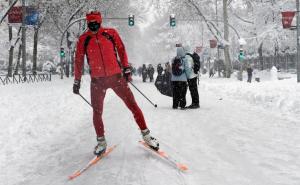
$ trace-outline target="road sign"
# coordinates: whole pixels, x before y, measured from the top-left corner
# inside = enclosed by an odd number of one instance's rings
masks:
[[[25,24],[28,25],[36,25],[38,21],[38,18],[39,14],[36,8],[32,6],[28,6],[27,8],[26,6],[26,11]],[[22,10],[22,6],[16,6],[11,9],[8,14],[8,19],[9,23],[22,23],[22,18],[23,14]]]
[[[38,23],[38,21],[39,13],[35,7],[26,7],[26,16],[25,21],[26,19],[26,25],[37,25]]]
[[[295,11],[285,11],[287,12],[282,12],[282,24],[284,29],[287,29],[292,27],[292,23],[296,13]]]
[[[22,23],[22,8],[21,6],[17,6],[15,7],[14,7],[9,11],[8,15],[8,19],[9,23]]]

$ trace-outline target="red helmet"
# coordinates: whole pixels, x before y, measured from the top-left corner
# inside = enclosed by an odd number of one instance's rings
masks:
[[[98,11],[90,11],[90,12],[86,14],[86,19],[88,23],[92,21],[96,21],[96,22],[101,24],[102,22],[102,17],[100,12]]]

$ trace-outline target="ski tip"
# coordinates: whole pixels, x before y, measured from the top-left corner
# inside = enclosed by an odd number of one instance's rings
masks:
[[[185,171],[189,170],[188,169],[188,167],[186,165],[178,163],[177,166],[180,170]]]
[[[77,177],[81,174],[78,170],[77,172],[76,172],[72,175],[67,178],[70,180],[72,180]]]

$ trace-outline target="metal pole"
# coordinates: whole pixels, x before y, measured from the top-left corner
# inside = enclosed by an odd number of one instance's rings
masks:
[[[26,7],[25,0],[22,0],[22,16],[23,14],[22,19],[22,71],[23,69],[22,74],[24,77],[25,82],[26,80],[26,23],[25,25],[26,17]]]
[[[220,51],[218,46],[217,48],[217,65],[218,73],[218,77],[221,77],[220,72]],[[217,28],[219,26],[218,19],[218,0],[216,0],[216,20]],[[217,35],[219,35],[220,34],[218,30]]]
[[[300,83],[300,61],[299,63],[300,55],[300,37],[299,39],[300,35],[300,21],[299,6],[299,0],[296,0],[297,14],[297,82]]]

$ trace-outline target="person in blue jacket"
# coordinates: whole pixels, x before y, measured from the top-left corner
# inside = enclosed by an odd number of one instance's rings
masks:
[[[184,51],[183,47],[177,47],[177,55],[172,61],[172,77],[171,77],[173,93],[173,109],[177,109],[179,106],[181,109],[185,109],[186,107],[186,103],[187,83],[187,78],[185,70],[185,62],[187,62],[186,55],[185,51]]]

